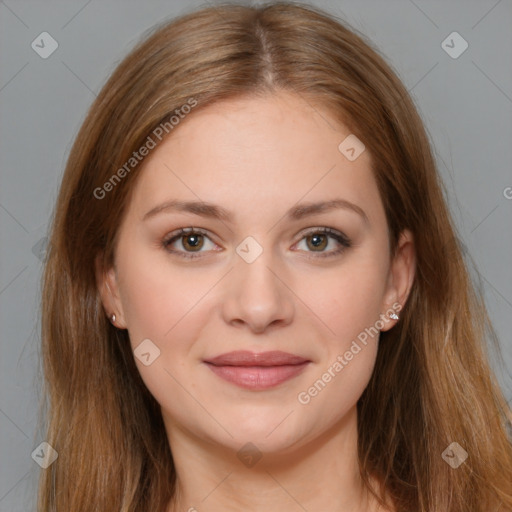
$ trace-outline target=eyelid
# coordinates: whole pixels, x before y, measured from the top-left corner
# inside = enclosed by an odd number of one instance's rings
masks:
[[[342,239],[345,243],[350,244],[351,242],[350,238],[342,232],[330,227],[324,226],[314,226],[316,227],[307,228],[300,233],[300,237],[298,241],[302,240],[306,236],[312,234],[319,233],[324,234],[331,235],[335,238],[338,237]]]
[[[306,251],[302,256],[309,259],[328,258],[339,256],[352,246],[352,240],[342,232],[330,227],[322,226],[317,226],[315,227],[307,228],[300,233],[299,238],[294,244],[294,246],[301,242],[306,236],[313,234],[322,234],[334,239],[341,247],[334,250],[317,252],[313,251]]]
[[[301,241],[310,234],[322,234],[334,239],[342,247],[335,250],[314,252],[316,251],[306,251],[305,257],[309,258],[328,257],[335,256],[340,254],[352,246],[352,240],[342,232],[326,226],[315,226],[302,230],[293,246],[297,245]],[[192,259],[200,257],[203,252],[207,253],[212,251],[202,251],[192,252],[169,249],[169,246],[183,236],[190,233],[203,235],[215,244],[208,231],[202,228],[190,227],[177,229],[165,236],[162,241],[162,245],[165,250],[172,254],[177,254],[186,259]],[[214,249],[215,253],[220,251]]]
[[[192,259],[202,257],[203,252],[211,252],[207,251],[190,252],[172,249],[170,249],[170,245],[185,235],[192,233],[202,235],[207,238],[213,243],[215,244],[211,237],[209,232],[205,229],[193,227],[186,227],[177,229],[165,236],[161,243],[162,247],[170,254],[177,254],[181,256],[186,259]],[[218,250],[214,250],[215,252],[219,252]]]

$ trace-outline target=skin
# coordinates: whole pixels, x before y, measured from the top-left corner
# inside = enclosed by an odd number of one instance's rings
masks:
[[[369,151],[365,151],[354,161],[349,161],[337,148],[350,132],[330,118],[328,111],[311,105],[295,94],[281,92],[266,96],[228,100],[188,115],[170,136],[147,157],[120,230],[114,268],[96,270],[106,314],[116,313],[116,327],[128,330],[133,350],[146,338],[159,348],[160,354],[149,367],[135,359],[144,382],[160,405],[178,476],[178,494],[167,511],[301,511],[366,512],[379,509],[360,483],[357,461],[357,402],[371,377],[378,348],[377,335],[307,404],[298,402],[298,393],[308,390],[351,345],[352,341],[397,302],[404,306],[414,278],[415,257],[411,232],[402,232],[396,257],[391,261],[385,213],[372,172]],[[202,361],[233,350],[267,351],[280,349],[312,361],[301,374],[267,391],[245,390],[218,377]],[[232,212],[232,221],[204,217],[188,212],[168,211],[142,221],[147,212],[168,200],[212,202]],[[284,214],[296,204],[342,198],[363,209],[369,221],[350,209],[336,209],[289,221]],[[207,233],[197,254],[186,236],[171,244],[177,254],[170,253],[161,245],[166,236],[181,227],[203,228]],[[342,247],[333,237],[320,235],[321,248],[315,248],[305,229],[328,227],[346,234],[353,244],[339,254],[324,258],[320,255]],[[264,251],[249,264],[235,250],[247,236],[252,236]],[[254,455],[263,455],[251,468],[236,455],[249,441]],[[392,328],[397,321],[388,318],[382,331]],[[199,258],[184,259],[187,250]]]

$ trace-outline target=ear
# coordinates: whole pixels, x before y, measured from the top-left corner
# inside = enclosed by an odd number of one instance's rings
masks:
[[[119,294],[118,282],[116,272],[114,267],[107,269],[104,268],[103,261],[103,254],[101,253],[95,257],[95,273],[97,285],[106,315],[110,319],[114,313],[116,318],[114,324],[118,328],[126,328],[126,324],[123,310]]]
[[[405,230],[400,234],[396,253],[391,262],[383,305],[383,310],[388,311],[392,310],[399,315],[399,311],[404,307],[410,292],[414,279],[416,267],[416,255],[413,236],[409,230]],[[387,313],[385,325],[381,330],[385,331],[392,328],[398,320],[396,319],[390,319]]]

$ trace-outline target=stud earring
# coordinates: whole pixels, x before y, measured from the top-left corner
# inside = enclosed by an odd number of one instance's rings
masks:
[[[390,314],[390,318],[394,320],[398,320],[399,318],[399,316],[394,312]]]
[[[110,318],[111,323],[115,325],[116,315],[114,314],[112,314]]]

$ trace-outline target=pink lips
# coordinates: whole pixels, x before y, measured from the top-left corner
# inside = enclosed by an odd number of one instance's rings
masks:
[[[257,353],[246,351],[235,351],[220,355],[214,358],[204,361],[214,373],[223,379],[246,389],[257,390],[264,390],[278,385],[300,374],[306,367],[310,361],[299,356],[279,351]]]

